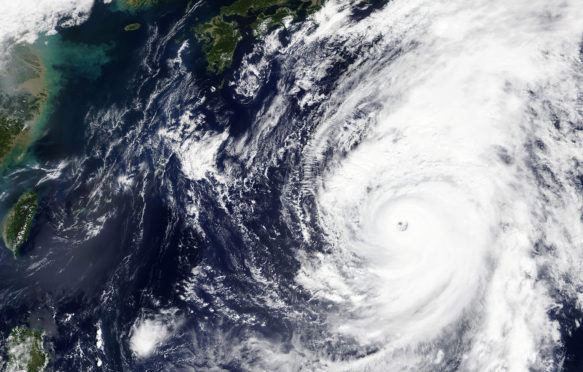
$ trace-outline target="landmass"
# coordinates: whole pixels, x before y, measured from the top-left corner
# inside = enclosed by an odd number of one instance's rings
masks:
[[[140,29],[141,25],[140,23],[133,23],[125,26],[124,29],[126,31],[134,31]]]
[[[286,20],[292,21],[307,16],[320,8],[326,0],[237,0],[230,5],[221,7],[218,15],[213,17],[207,22],[198,25],[192,28],[197,39],[202,42],[202,47],[207,63],[207,69],[217,74],[221,73],[231,66],[234,53],[244,34],[249,30],[253,37],[258,38],[263,37],[269,30],[278,25],[283,25]]]
[[[12,329],[10,334],[6,341],[7,352],[8,356],[6,368],[7,371],[16,371],[39,372],[44,371],[49,362],[49,354],[44,350],[43,343],[45,332],[32,330],[25,326],[19,326]]]
[[[203,42],[202,48],[208,63],[207,69],[212,72],[220,73],[232,65],[232,60],[235,49],[242,37],[241,33],[239,30],[237,22],[226,22],[222,16],[212,18],[210,22],[202,24],[195,28],[197,38]]]
[[[158,3],[158,0],[119,0],[119,4],[120,4],[122,8],[128,8],[137,10],[141,9],[148,8]]]
[[[6,246],[13,251],[14,257],[17,258],[19,254],[19,249],[29,236],[30,230],[34,216],[38,207],[38,195],[31,191],[22,195],[8,213],[2,223],[2,237]]]
[[[48,96],[44,75],[46,70],[40,59],[28,44],[18,44],[11,49],[7,60],[1,62],[0,77],[0,167],[12,162],[17,162],[21,159],[32,140],[32,129]]]
[[[287,18],[292,19],[296,18],[297,13],[288,8],[278,8],[273,15],[268,15],[261,13],[257,16],[256,20],[251,24],[251,28],[254,36],[260,38],[266,35],[268,31],[272,29],[275,26],[284,24],[284,20]]]

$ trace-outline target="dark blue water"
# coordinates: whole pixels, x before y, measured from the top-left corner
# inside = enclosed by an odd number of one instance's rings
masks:
[[[177,1],[141,13],[114,11],[106,5],[97,2],[88,21],[77,27],[62,29],[58,40],[51,44],[50,62],[61,77],[44,136],[30,149],[41,168],[29,166],[10,174],[5,184],[14,189],[34,188],[41,196],[40,207],[21,258],[14,261],[9,250],[0,250],[0,332],[6,336],[15,325],[27,324],[46,330],[52,356],[48,370],[65,371],[93,370],[99,357],[106,371],[155,371],[201,369],[217,365],[229,371],[242,371],[241,363],[229,357],[224,335],[232,346],[254,334],[291,350],[292,336],[302,327],[303,343],[338,359],[374,353],[375,349],[362,350],[349,343],[326,341],[326,331],[320,329],[318,315],[310,312],[309,297],[293,283],[299,267],[294,249],[324,250],[316,236],[310,248],[296,238],[301,234],[292,215],[290,223],[281,219],[283,186],[301,157],[290,149],[282,154],[280,163],[265,167],[264,177],[252,187],[228,190],[229,198],[223,198],[211,180],[192,180],[184,175],[175,150],[157,136],[161,129],[178,129],[175,124],[186,109],[205,116],[202,131],[227,132],[232,139],[249,132],[254,116],[275,97],[277,81],[290,79],[275,61],[265,82],[253,100],[240,100],[229,86],[212,93],[209,88],[232,76],[233,69],[218,77],[206,71],[199,45],[189,30],[195,18],[208,19],[222,4],[209,1],[185,16],[185,2]],[[173,317],[181,320],[179,328],[158,355],[143,361],[134,358],[128,341],[136,318],[173,308]],[[284,113],[272,141],[257,158],[269,158],[271,150],[282,146],[295,124],[308,120],[311,112],[296,108]],[[579,329],[566,336],[565,365],[567,371],[583,371],[580,351],[583,335]],[[221,150],[216,165],[242,181],[254,170]],[[357,56],[339,49],[340,57],[323,83],[327,91]],[[182,60],[188,73],[181,75],[167,61],[175,57],[184,39],[191,43]],[[204,263],[207,273],[188,291],[180,284],[191,279],[193,270]],[[271,283],[256,283],[247,261],[251,256]],[[254,46],[249,37],[236,51],[234,67]],[[262,297],[268,294],[283,301],[282,308],[269,308]],[[96,335],[99,324],[103,332],[104,351],[96,347]],[[137,21],[143,25],[137,32],[124,32],[123,26]],[[187,210],[196,202],[199,207],[196,225]],[[300,318],[289,315],[298,308],[305,312]],[[211,307],[193,301],[193,292]],[[132,179],[129,186],[119,182],[120,177]],[[367,16],[369,11],[356,12],[355,18]],[[239,225],[244,225],[249,234],[242,234]],[[45,177],[60,168],[55,178]]]
[[[215,341],[200,330],[209,326],[229,329],[235,339],[246,332],[242,325],[214,315],[183,300],[176,285],[187,278],[203,257],[230,292],[245,297],[260,294],[240,265],[247,255],[259,247],[263,250],[266,269],[274,272],[274,276],[291,280],[297,267],[278,216],[279,194],[270,188],[281,182],[283,175],[272,170],[273,185],[267,184],[247,196],[261,201],[261,212],[247,222],[250,229],[260,231],[266,225],[283,232],[277,250],[265,251],[265,244],[273,245],[273,236],[262,232],[256,245],[244,241],[230,215],[217,206],[216,193],[207,181],[190,181],[182,175],[179,162],[171,150],[154,141],[156,132],[187,109],[194,108],[205,115],[207,130],[227,130],[234,136],[244,133],[259,106],[239,103],[223,90],[209,95],[205,107],[194,106],[204,89],[220,83],[219,78],[206,72],[198,46],[188,30],[189,22],[179,30],[171,30],[176,21],[184,17],[185,4],[178,3],[141,13],[113,11],[101,3],[96,4],[88,21],[78,27],[62,29],[50,52],[52,66],[61,76],[58,93],[51,98],[54,109],[46,124],[46,133],[30,150],[43,170],[61,168],[58,178],[46,180],[44,171],[31,168],[9,177],[13,185],[20,179],[41,194],[41,203],[28,241],[22,249],[22,258],[14,262],[7,250],[0,251],[0,276],[4,301],[0,304],[1,330],[5,335],[17,324],[27,323],[46,330],[52,356],[50,368],[63,371],[86,370],[94,367],[98,356],[109,370],[166,370],[173,362],[151,359],[147,365],[136,365],[129,350],[127,337],[136,318],[145,312],[172,307],[184,318],[182,346],[180,333],[175,337],[176,353],[188,353],[193,335],[197,334],[199,346],[213,348]],[[230,298],[229,308],[264,319],[266,336],[290,337],[292,326],[252,301]],[[194,77],[189,81],[177,80],[165,60],[175,57],[180,44],[173,41],[186,36],[195,47],[189,48],[185,62]],[[203,206],[198,231],[186,216],[181,195],[186,190],[194,190]],[[114,180],[121,174],[133,176],[131,188],[122,191]],[[94,344],[98,322],[102,327],[105,351],[98,350]],[[123,25],[141,22],[143,27],[135,32],[124,32]],[[163,80],[171,83],[161,92],[159,84]],[[173,91],[181,91],[179,99],[168,94]],[[260,100],[269,99],[269,92],[262,92]],[[200,11],[215,11],[217,4]],[[243,44],[236,58],[250,45]],[[147,99],[153,99],[153,104],[145,108]],[[93,223],[101,218],[104,222],[95,227]],[[163,170],[158,168],[161,158],[164,162]],[[224,368],[239,370],[234,364]],[[171,31],[167,42],[161,39]],[[210,294],[200,293],[212,301]],[[99,229],[93,237],[91,229]]]

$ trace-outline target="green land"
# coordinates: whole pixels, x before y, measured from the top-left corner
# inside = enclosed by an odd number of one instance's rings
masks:
[[[119,0],[119,4],[120,4],[122,8],[128,8],[137,10],[142,9],[148,8],[158,3],[158,0]]]
[[[21,163],[30,154],[26,151],[42,132],[40,127],[46,123],[54,109],[55,101],[51,99],[56,97],[68,78],[80,76],[94,81],[101,74],[101,66],[109,61],[107,53],[111,46],[106,44],[97,46],[63,41],[56,35],[51,37],[42,36],[40,40],[33,45],[23,43],[10,46],[0,65],[0,176],[13,166]]]
[[[42,108],[48,97],[45,78],[45,68],[40,59],[29,45],[23,44],[17,44],[10,50],[8,59],[0,72],[0,166],[5,166],[9,157],[12,162],[17,162],[21,159],[32,140],[32,129],[36,120],[40,114]]]
[[[207,22],[198,25],[192,28],[198,40],[202,42],[202,47],[208,64],[206,69],[219,75],[231,66],[234,53],[244,34],[248,31],[256,38],[264,37],[270,29],[278,25],[283,25],[286,19],[293,20],[305,17],[317,10],[322,6],[325,0],[236,0],[231,5],[221,7],[218,15],[213,17]]]
[[[126,31],[134,31],[140,29],[141,25],[140,23],[133,23],[125,26],[124,29]]]
[[[14,257],[17,258],[19,254],[19,249],[28,237],[34,216],[38,207],[38,195],[31,191],[21,195],[16,203],[7,214],[2,223],[2,237],[6,246],[13,251]]]
[[[19,326],[12,329],[10,334],[6,341],[7,354],[8,356],[6,368],[7,371],[16,371],[39,372],[44,371],[49,361],[49,354],[44,350],[43,343],[45,333],[42,331],[34,331],[25,326]]]

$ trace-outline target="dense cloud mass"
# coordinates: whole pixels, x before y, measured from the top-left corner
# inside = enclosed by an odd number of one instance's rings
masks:
[[[206,9],[202,1],[191,3],[171,25],[143,24],[143,43],[131,69],[121,69],[124,94],[103,95],[83,109],[85,147],[71,159],[43,165],[50,171],[36,185],[58,184],[42,202],[55,207],[46,213],[58,242],[50,245],[72,253],[99,238],[99,256],[113,256],[90,270],[108,273],[106,279],[89,280],[78,314],[56,303],[54,345],[62,333],[79,334],[84,324],[91,324],[90,346],[54,362],[56,366],[105,366],[112,370],[289,371],[560,371],[567,357],[566,338],[579,326],[583,283],[582,165],[583,9],[579,1],[511,0],[394,0],[382,3],[331,1],[305,19],[289,20],[236,51],[232,69],[219,78],[193,65],[202,59],[197,41],[183,35],[190,21]],[[38,33],[80,23],[90,15],[92,1],[57,0],[5,4],[0,15],[0,44],[34,40]],[[57,258],[49,257],[28,272],[60,269]],[[70,198],[66,206],[47,199],[62,197]],[[62,342],[62,354],[74,347]]]
[[[578,303],[581,255],[581,189],[576,175],[580,173],[581,126],[581,44],[583,8],[577,2],[517,1],[394,1],[365,19],[354,21],[349,5],[331,2],[315,16],[316,27],[297,31],[281,57],[285,77],[278,83],[280,94],[256,120],[252,143],[260,144],[274,132],[291,105],[321,105],[310,118],[315,121],[284,199],[284,207],[301,227],[301,236],[307,246],[321,238],[329,249],[324,253],[298,251],[301,266],[296,282],[311,293],[312,302],[318,302],[331,337],[346,338],[377,351],[356,361],[323,363],[321,369],[398,370],[407,366],[415,370],[458,368],[462,370],[553,370],[561,366],[561,326],[551,315],[565,300]],[[328,95],[319,92],[335,61],[334,52],[353,57]],[[237,146],[237,156],[254,158],[254,146]],[[304,96],[298,103],[293,94],[299,90]]]
[[[93,4],[93,0],[24,0],[20,1],[7,1],[3,2],[0,14],[0,44],[3,49],[14,43],[24,42],[31,43],[35,41],[41,33],[54,33],[57,25],[64,27],[76,25],[86,20]]]

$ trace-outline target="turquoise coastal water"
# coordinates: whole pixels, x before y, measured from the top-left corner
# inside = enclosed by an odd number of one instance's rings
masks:
[[[92,45],[64,40],[59,34],[49,36],[43,35],[35,42],[34,47],[46,68],[46,81],[49,97],[39,120],[40,125],[36,125],[37,134],[42,134],[46,129],[43,124],[47,124],[51,119],[56,107],[61,100],[61,95],[69,82],[79,80],[95,81],[101,74],[103,65],[110,62],[111,58],[108,54],[113,47],[113,42],[105,44]]]
[[[18,197],[21,190],[32,188],[38,180],[34,175],[39,166],[37,156],[33,150],[36,142],[46,136],[54,125],[61,119],[54,117],[56,109],[62,101],[62,96],[67,90],[67,86],[72,82],[83,80],[89,82],[95,81],[101,74],[102,66],[111,60],[107,53],[112,49],[113,43],[93,45],[65,40],[58,35],[41,35],[31,47],[33,51],[40,59],[44,67],[44,88],[47,94],[47,98],[41,106],[41,110],[35,119],[26,146],[29,148],[23,149],[24,145],[18,145],[7,157],[4,165],[0,170],[0,186],[3,192],[0,196],[0,216],[4,216],[9,208]]]
[[[41,89],[45,90],[47,97],[34,121],[27,145],[29,147],[49,130],[51,119],[60,101],[64,89],[71,80],[82,79],[93,81],[101,75],[102,66],[111,60],[107,53],[112,49],[113,43],[94,45],[67,41],[58,35],[41,35],[34,44],[30,45],[31,49],[39,58],[44,68],[44,83]],[[34,164],[35,158],[31,152],[23,149],[23,145],[18,145],[8,156],[0,172],[6,174]],[[25,151],[24,156],[21,151]]]

